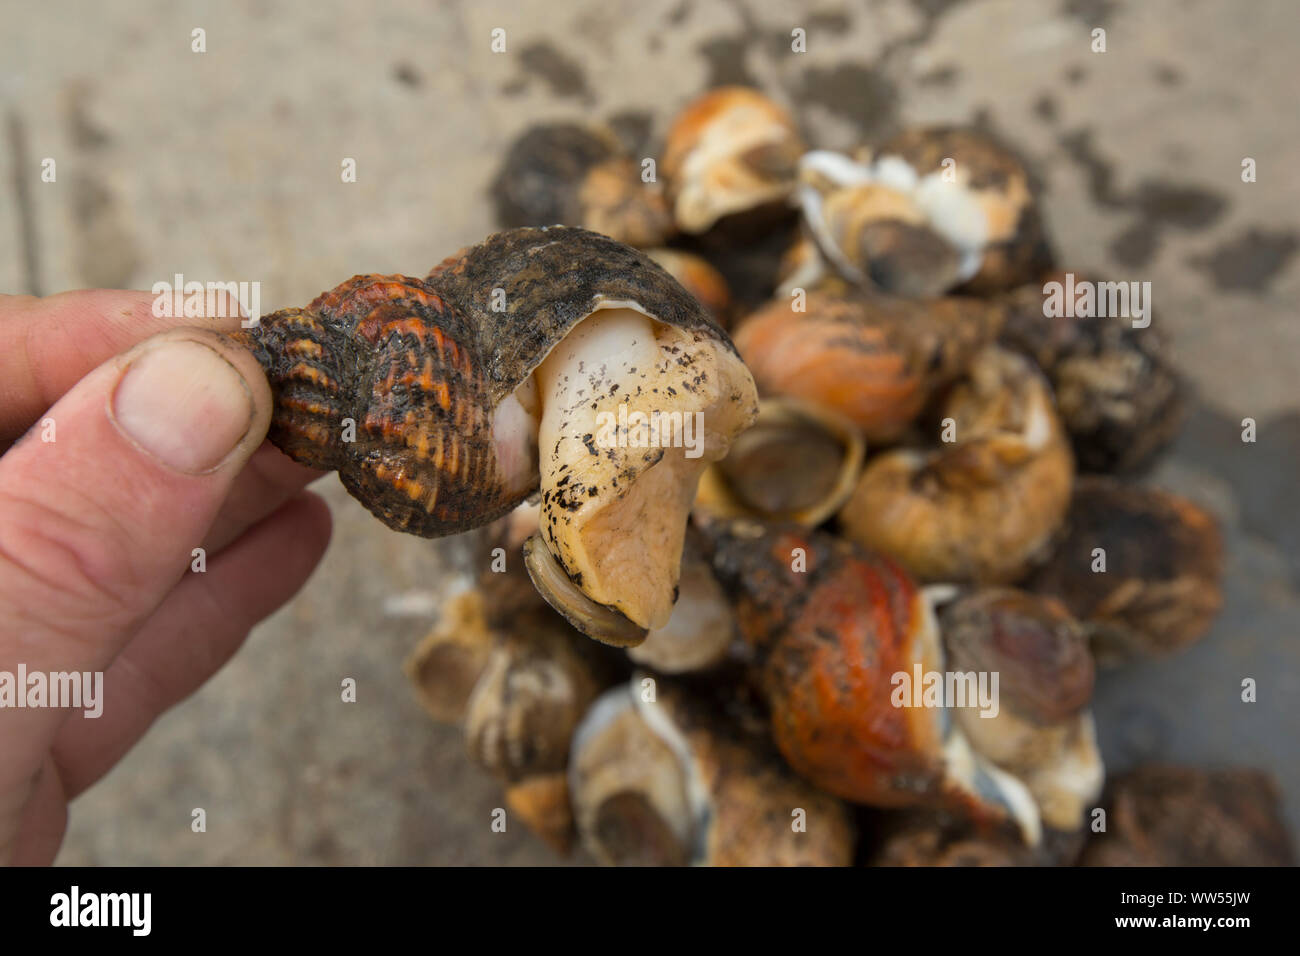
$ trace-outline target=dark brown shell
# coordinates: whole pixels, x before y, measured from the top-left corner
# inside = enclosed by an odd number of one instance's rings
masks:
[[[1214,771],[1168,766],[1146,766],[1112,781],[1105,801],[1108,815],[1106,833],[1095,835],[1085,849],[1080,863],[1091,866],[1290,866],[1296,863],[1291,837],[1280,813],[1280,796],[1274,779],[1265,772],[1247,769]]]
[[[585,229],[562,227],[512,229],[495,234],[434,271],[428,280],[462,309],[470,327],[476,330],[476,353],[482,358],[485,380],[494,406],[526,380],[556,344],[578,323],[604,303],[630,301],[662,323],[682,329],[701,332],[735,350],[725,332],[686,290],[644,253]],[[504,290],[505,312],[491,311],[495,289]]]
[[[656,184],[642,182],[638,162],[626,153],[614,132],[602,126],[571,123],[550,123],[532,127],[515,141],[490,189],[501,225],[508,227],[565,224],[593,229],[619,241],[646,248],[661,244],[672,232],[671,215],[661,189]]]
[[[503,231],[443,262],[427,279],[371,275],[354,277],[302,309],[286,309],[263,318],[258,327],[234,336],[252,350],[266,371],[276,400],[269,438],[295,460],[319,469],[337,469],[346,488],[390,528],[428,537],[454,534],[485,524],[512,509],[537,488],[538,478],[508,486],[493,443],[493,416],[500,402],[527,380],[557,342],[604,301],[632,301],[660,322],[708,335],[732,347],[724,332],[683,288],[643,254],[601,235],[577,228],[552,227]],[[355,421],[355,442],[344,441],[344,419]],[[492,310],[494,289],[504,293],[504,311]]]
[[[678,249],[670,248],[647,249],[647,254],[671,275],[704,306],[721,326],[729,328],[733,305],[730,289],[724,276],[704,257]]]
[[[1136,330],[1129,321],[1112,317],[1045,316],[1043,286],[1050,281],[1064,282],[1064,273],[1053,273],[1002,297],[1007,312],[1001,343],[1035,359],[1052,382],[1063,423],[1069,433],[1081,472],[1134,472],[1142,470],[1176,436],[1185,415],[1180,377],[1165,358],[1165,338],[1155,324]]]
[[[950,670],[999,672],[1002,703],[1018,716],[1039,725],[1060,723],[1078,715],[1091,701],[1095,671],[1084,631],[1058,601],[1012,589],[988,589],[969,594],[944,607],[939,617]]]
[[[1033,591],[1058,597],[1089,631],[1094,655],[1104,664],[1175,651],[1197,640],[1209,627],[1222,605],[1222,541],[1215,518],[1184,497],[1100,476],[1088,476],[1078,482],[1067,518],[1068,531],[1049,561],[1034,574],[1027,587]],[[1094,548],[1105,549],[1106,573],[1092,571]]]

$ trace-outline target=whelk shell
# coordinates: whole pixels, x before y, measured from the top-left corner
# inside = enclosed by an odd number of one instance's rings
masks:
[[[1207,631],[1223,605],[1223,568],[1222,537],[1214,517],[1190,500],[1167,491],[1135,485],[1103,476],[1085,476],[1078,481],[1066,521],[1067,530],[1050,558],[1026,584],[1032,591],[1057,597],[1084,624],[1098,662],[1107,665],[1174,652],[1196,641]],[[1099,557],[1104,555],[1105,573],[1097,571]]]
[[[757,423],[737,438],[726,458],[709,467],[701,478],[694,510],[714,517],[758,517],[816,526],[841,509],[856,485],[865,456],[865,443],[855,423],[832,410],[795,399],[769,398],[761,400]]]
[[[784,205],[793,193],[798,159],[805,147],[790,114],[763,94],[747,87],[731,86],[715,89],[695,99],[680,112],[669,129],[660,167],[678,228],[689,234],[704,233],[725,217],[746,213],[771,205]]]
[[[935,390],[960,375],[981,346],[992,339],[1000,323],[1001,311],[977,300],[954,297],[932,300],[908,300],[815,290],[808,293],[799,312],[794,299],[776,299],[741,322],[734,338],[763,395],[789,396],[811,402],[842,414],[859,427],[868,441],[890,442],[899,438],[915,420]]]
[[[1111,316],[1046,315],[1044,287],[1050,282],[1065,283],[1065,273],[1053,273],[1001,297],[1008,310],[999,342],[1035,359],[1053,384],[1060,416],[1069,433],[1081,472],[1138,472],[1175,438],[1184,418],[1181,379],[1165,357],[1165,338],[1157,325],[1134,329],[1131,321]]]
[[[1083,826],[1085,813],[1099,797],[1105,775],[1088,706],[1092,695],[1094,668],[1083,629],[1058,602],[1013,589],[987,589],[967,595],[944,607],[939,618],[951,670],[999,674],[999,707],[996,715],[984,716],[970,709],[957,709],[955,718],[978,752],[1022,779],[1036,799],[1046,826],[1070,832]]]
[[[500,224],[506,227],[564,225],[580,226],[636,247],[660,246],[673,231],[671,215],[660,185],[643,181],[640,164],[624,150],[614,131],[598,124],[552,123],[533,126],[516,139],[491,187]]]
[[[1142,766],[1112,781],[1107,793],[1108,825],[1104,833],[1093,836],[1083,853],[1082,866],[1293,866],[1296,862],[1293,844],[1280,810],[1281,801],[1276,781],[1264,771],[1245,769],[1210,771],[1180,766]]]
[[[541,548],[532,548],[534,579],[558,608],[585,633],[617,643],[637,643],[645,628],[665,624],[671,609],[684,528],[699,471],[754,419],[757,401],[752,380],[723,331],[687,292],[641,252],[577,227],[503,231],[443,262],[426,279],[358,276],[306,308],[279,311],[240,337],[266,369],[276,400],[270,438],[296,460],[323,469],[337,468],[347,489],[391,527],[429,537],[480,527],[515,507],[542,484]],[[632,404],[641,411],[696,424],[698,457],[687,457],[685,444],[650,448],[627,442],[626,428],[607,429],[613,447],[602,447],[597,426],[602,415]],[[548,562],[559,575],[535,574]]]
[[[1030,845],[1040,840],[1041,826],[1035,802],[1023,784],[976,753],[945,707],[895,706],[896,674],[943,672],[944,657],[930,597],[896,563],[823,532],[743,521],[706,521],[701,529],[710,542],[713,569],[733,603],[742,638],[750,648],[754,670],[770,709],[773,740],[791,767],[815,785],[844,799],[886,808],[925,806],[945,808],[988,826],[1010,823]]]
[[[599,699],[574,736],[570,775],[577,826],[585,846],[603,863],[737,866],[848,865],[852,859],[854,840],[852,821],[844,805],[793,776],[761,739],[750,737],[667,680],[657,680],[653,699],[648,699],[639,675],[629,685],[612,689]],[[804,813],[804,828],[793,826],[798,810]]]
[[[937,450],[897,449],[869,461],[857,489],[839,517],[848,538],[892,556],[925,582],[1009,583],[1018,579],[1046,553],[1068,509],[1074,466],[1068,442],[1055,412],[1049,386],[1025,358],[991,347],[977,355],[966,378],[956,386],[943,405],[943,416],[952,420],[956,441]]]

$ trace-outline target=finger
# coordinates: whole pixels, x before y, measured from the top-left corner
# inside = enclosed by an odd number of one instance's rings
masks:
[[[104,676],[99,717],[86,717],[84,709],[73,713],[59,728],[53,752],[69,800],[95,782],[126,754],[159,715],[192,693],[223,666],[243,642],[250,628],[290,599],[305,582],[323,554],[330,536],[330,512],[322,499],[308,491],[290,501],[211,560],[205,573],[188,575],[117,657]]]
[[[67,822],[67,798],[63,791],[62,782],[52,759],[47,757],[32,779],[30,787],[25,791],[26,799],[16,813],[8,814],[0,808],[0,865],[47,865],[53,862],[63,838]]]
[[[152,613],[188,568],[192,549],[205,537],[236,475],[263,439],[270,417],[271,395],[259,366],[249,352],[210,332],[185,328],[162,334],[90,373],[49,411],[56,429],[49,443],[32,433],[0,459],[0,622],[0,666],[25,664],[28,672],[103,671],[140,623]],[[0,787],[17,782],[5,776],[31,769],[63,713],[47,709],[0,709]]]
[[[222,298],[214,300],[214,312],[229,318],[155,316],[153,306],[158,297],[142,291],[80,290],[42,298],[27,296],[0,296],[0,452],[19,437],[82,377],[96,367],[153,334],[186,324],[222,331],[237,330],[241,313],[237,302]]]
[[[309,484],[326,473],[296,463],[268,442],[264,442],[236,478],[202,546],[208,555],[216,553],[298,494]]]

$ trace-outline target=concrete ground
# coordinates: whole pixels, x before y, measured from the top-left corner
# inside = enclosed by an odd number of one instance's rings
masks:
[[[1156,320],[1170,330],[1195,406],[1180,442],[1153,479],[1206,503],[1224,520],[1228,549],[1227,608],[1208,640],[1179,657],[1106,676],[1097,691],[1103,750],[1112,769],[1148,759],[1270,767],[1283,784],[1291,827],[1300,827],[1300,767],[1295,740],[1300,684],[1300,511],[1295,490],[1300,459],[1300,323],[1296,322],[1300,127],[1294,122],[1300,10],[1292,0],[1143,0],[887,0],[840,5],[680,0],[371,3],[153,2],[119,4],[0,1],[0,291],[47,293],[80,286],[145,287],[173,277],[261,282],[263,311],[302,304],[356,272],[422,272],[495,226],[483,191],[510,139],[535,119],[605,117],[653,143],[678,105],[714,83],[754,82],[794,107],[813,143],[844,148],[916,122],[984,123],[1023,149],[1044,183],[1046,215],[1065,267],[1154,284]],[[319,484],[335,509],[336,535],[324,564],[298,598],[256,631],[246,649],[212,683],[166,718],[105,781],[76,803],[61,863],[235,863],[542,864],[555,858],[523,831],[490,832],[499,789],[465,761],[456,732],[430,724],[409,693],[398,665],[423,632],[454,565],[454,545],[397,536],[369,517],[330,477]],[[1240,703],[1240,680],[1259,681],[1259,703]],[[1257,444],[1239,441],[1244,416],[1259,421]],[[357,678],[357,703],[340,702],[341,678]],[[190,832],[192,808],[206,808],[207,834]],[[39,181],[43,158],[57,159],[57,183]],[[357,183],[339,181],[343,158],[357,160]],[[807,53],[790,52],[792,28],[806,30]],[[1258,182],[1241,181],[1244,157],[1257,161]],[[1107,53],[1090,51],[1096,27],[1106,30]],[[493,29],[505,29],[506,53],[491,52]],[[191,52],[194,29],[206,30],[206,53]]]

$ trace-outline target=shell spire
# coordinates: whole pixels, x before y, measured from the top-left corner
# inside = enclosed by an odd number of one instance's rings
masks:
[[[482,370],[466,343],[473,341],[463,316],[424,280],[403,276],[359,275],[317,298],[305,309],[285,309],[264,318],[257,327],[238,335],[264,366],[276,400],[268,437],[294,460],[319,469],[337,469],[345,488],[393,529],[430,537],[456,533],[473,524],[480,524],[504,514],[529,492],[529,483],[509,474],[491,440],[492,425]]]

